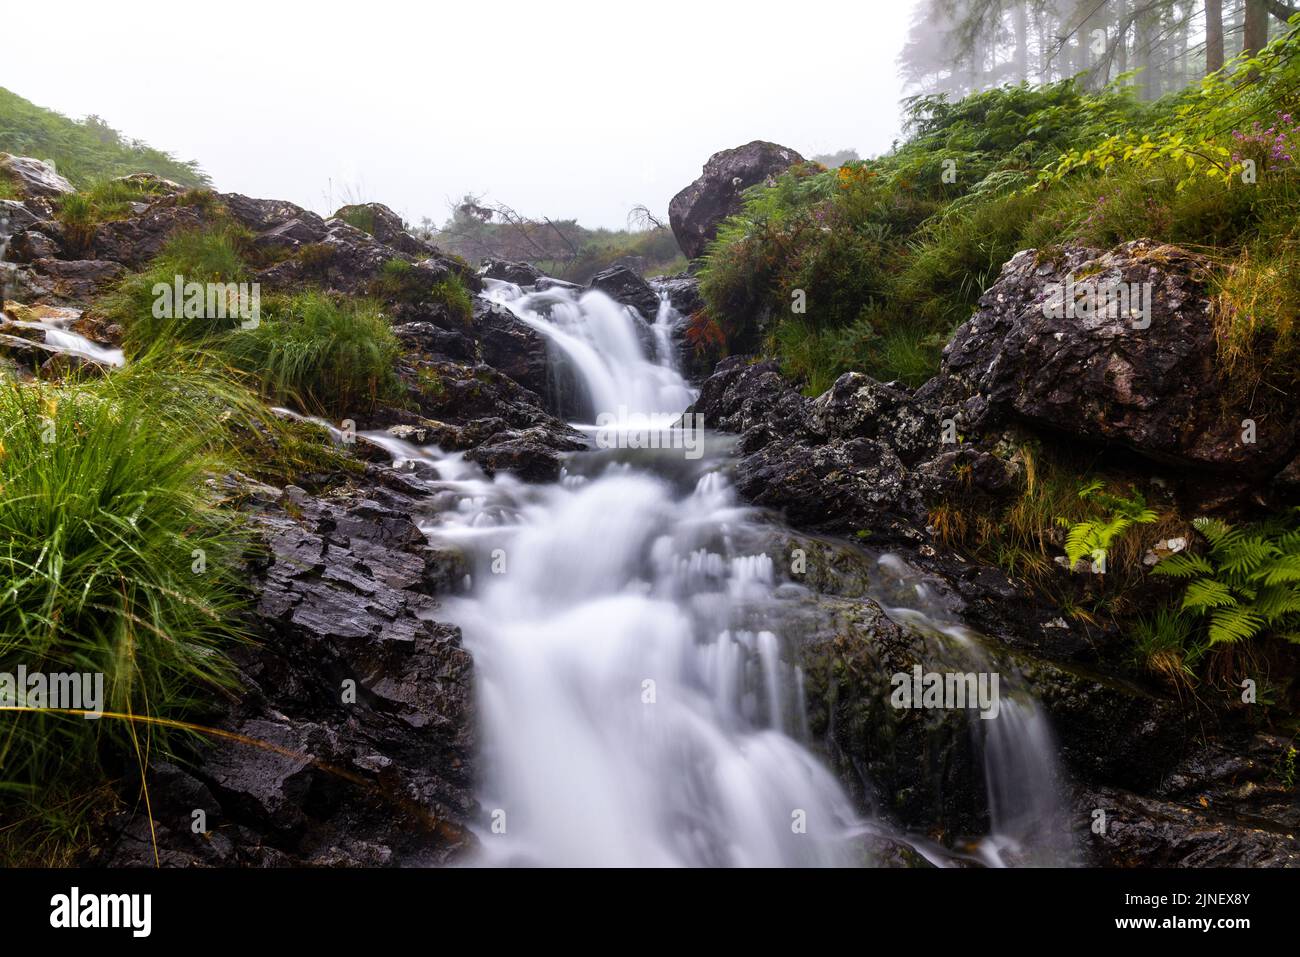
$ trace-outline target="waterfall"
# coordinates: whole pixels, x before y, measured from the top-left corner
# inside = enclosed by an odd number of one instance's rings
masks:
[[[461,457],[411,445],[382,432],[364,435],[426,478],[431,500],[420,526],[432,541],[458,546],[470,563],[465,588],[430,614],[459,625],[476,665],[481,740],[479,798],[483,810],[477,863],[496,865],[601,866],[836,866],[866,862],[866,837],[890,831],[883,822],[866,821],[808,742],[802,682],[786,629],[771,521],[739,502],[728,477],[731,441],[714,436],[696,459],[663,445],[657,453],[623,454],[631,428],[620,413],[640,415],[640,427],[667,433],[696,395],[678,370],[670,331],[677,317],[666,301],[652,323],[601,293],[558,288],[528,292],[510,284],[489,282],[485,294],[544,336],[555,360],[568,363],[587,392],[593,420],[581,424],[597,447],[571,457],[560,483],[528,486],[504,474],[490,480]],[[1034,711],[1015,716],[988,735],[987,765],[998,840],[1010,848],[1020,836],[1018,819],[1048,813],[1020,792],[1015,776],[1038,771]],[[1006,860],[991,849],[981,856],[992,865]],[[608,413],[615,424],[593,424]]]

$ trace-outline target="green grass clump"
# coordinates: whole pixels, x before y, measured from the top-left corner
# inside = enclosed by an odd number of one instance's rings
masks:
[[[78,250],[86,250],[97,224],[125,218],[130,214],[133,203],[150,201],[162,194],[160,188],[146,181],[113,179],[100,181],[79,192],[60,197],[57,202],[56,216],[63,227],[68,241]]]
[[[104,710],[141,717],[140,722],[108,717],[96,720],[44,711],[0,713],[0,775],[6,800],[28,805],[40,817],[52,794],[98,784],[107,772],[104,762],[134,764],[168,748],[174,736],[147,719],[181,717],[205,691],[232,682],[224,651],[243,636],[237,615],[245,603],[240,576],[248,539],[231,511],[221,508],[210,479],[230,467],[227,419],[237,389],[219,375],[150,358],[108,377],[52,384],[0,380],[0,588],[0,671],[89,672],[104,675]]]
[[[376,218],[375,211],[367,205],[349,205],[341,208],[335,213],[335,217],[364,232],[373,235],[376,227]]]
[[[230,223],[220,223],[208,229],[182,232],[172,237],[146,269],[125,278],[96,305],[109,319],[121,325],[124,331],[124,349],[128,357],[144,354],[158,344],[177,341],[198,342],[237,326],[239,319],[232,318],[222,322],[202,317],[185,318],[181,310],[173,309],[173,317],[156,316],[154,306],[158,298],[154,290],[156,285],[173,286],[178,274],[187,282],[239,283],[251,280],[249,261],[252,236],[244,227]]]
[[[461,279],[454,274],[450,274],[434,284],[430,292],[430,301],[446,308],[451,319],[469,327],[473,319],[473,299]]]
[[[394,258],[386,261],[377,276],[370,285],[370,294],[386,303],[415,305],[424,304],[444,307],[452,320],[466,326],[472,322],[473,308],[472,297],[459,275],[451,273],[430,284],[427,279],[428,273],[402,259]]]
[[[379,400],[395,398],[400,392],[394,367],[401,349],[377,302],[363,300],[334,300],[322,293],[308,292],[270,305],[257,328],[237,330],[222,338],[215,347],[237,368],[253,376],[268,399],[278,402],[293,402],[306,411],[343,414],[372,408]]]

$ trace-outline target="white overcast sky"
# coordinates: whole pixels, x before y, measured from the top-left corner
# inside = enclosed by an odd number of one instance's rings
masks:
[[[662,216],[672,195],[696,177],[710,153],[755,139],[770,139],[810,155],[852,146],[865,156],[885,151],[898,134],[900,87],[895,68],[914,0],[745,0],[653,0],[640,4],[570,0],[482,0],[456,3],[371,0],[348,2],[68,2],[8,3],[0,17],[0,84],[38,104],[78,118],[94,112],[120,130],[185,159],[197,158],[221,190],[289,200],[324,213],[353,196],[387,203],[410,220],[446,218],[449,201],[471,191],[529,214],[577,218],[583,225],[621,227],[631,206],[643,202]]]

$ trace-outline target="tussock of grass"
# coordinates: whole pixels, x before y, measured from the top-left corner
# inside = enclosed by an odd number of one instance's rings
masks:
[[[1222,274],[1214,310],[1219,359],[1225,373],[1243,395],[1257,395],[1267,403],[1270,391],[1286,392],[1295,384],[1300,365],[1300,245],[1294,239],[1247,248]]]
[[[401,348],[375,302],[350,300],[338,302],[320,293],[310,292],[276,303],[256,328],[232,332],[216,346],[233,365],[254,377],[267,397],[276,402],[292,401],[307,411],[337,414],[367,410],[383,399],[396,396],[398,389],[394,367]]]
[[[394,258],[385,262],[379,274],[371,284],[370,293],[382,301],[395,304],[425,304],[444,307],[452,320],[467,326],[472,322],[473,302],[472,297],[461,278],[453,272],[430,284],[427,279],[428,274],[402,259]]]
[[[357,229],[372,235],[374,234],[376,223],[375,211],[367,205],[349,205],[341,208],[334,214],[336,218],[340,219]]]
[[[161,359],[146,359],[112,376],[60,384],[0,382],[0,541],[0,582],[6,599],[0,607],[0,670],[103,673],[106,710],[149,716],[178,716],[201,691],[232,682],[224,651],[241,636],[237,613],[244,603],[240,576],[248,539],[231,511],[221,508],[211,479],[230,467],[229,418],[241,391],[219,374]],[[0,714],[0,771],[9,799],[41,808],[50,789],[75,789],[76,782],[96,782],[105,755],[134,764],[136,755],[169,747],[169,735],[108,718],[95,721],[43,711]]]
[[[84,190],[63,196],[58,200],[56,214],[68,240],[78,250],[88,246],[96,226],[101,223],[125,218],[130,214],[133,203],[150,201],[160,195],[158,188],[146,181],[113,179],[98,182]]]
[[[234,224],[222,223],[208,229],[182,232],[172,237],[146,269],[123,279],[114,290],[97,303],[98,310],[124,329],[123,347],[129,358],[144,354],[160,344],[176,341],[194,343],[234,327],[240,320],[232,318],[221,323],[204,317],[185,318],[174,308],[172,317],[155,315],[156,285],[172,287],[178,274],[187,282],[248,282],[252,274],[247,259],[253,237],[246,229]]]

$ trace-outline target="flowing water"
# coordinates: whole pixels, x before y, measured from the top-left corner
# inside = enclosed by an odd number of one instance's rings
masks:
[[[70,328],[81,315],[81,310],[64,307],[40,307],[35,310],[35,318],[21,320],[6,313],[3,308],[14,284],[11,276],[16,267],[5,261],[10,239],[8,222],[0,210],[0,323],[37,332],[36,341],[43,342],[49,352],[73,355],[94,361],[102,365],[123,366],[124,360],[122,349],[110,348],[94,342]]]
[[[554,289],[532,294],[506,283],[491,283],[486,294],[547,337],[555,360],[569,363],[588,393],[592,450],[571,457],[560,483],[526,485],[504,474],[490,480],[464,459],[378,433],[364,434],[426,480],[430,495],[420,526],[433,541],[458,545],[472,568],[460,594],[446,599],[435,615],[460,625],[476,667],[481,728],[482,863],[514,865],[843,865],[864,863],[864,836],[886,834],[906,840],[936,864],[952,860],[948,853],[864,818],[808,744],[802,678],[790,645],[791,598],[808,594],[774,564],[781,530],[771,519],[739,503],[728,478],[732,441],[706,432],[693,448],[672,425],[696,395],[676,369],[670,333],[676,316],[667,303],[650,323],[601,294]],[[1057,830],[1054,747],[1045,721],[1032,699],[1018,693],[981,734],[993,827],[973,855],[986,864],[1041,860],[1042,832]],[[913,598],[890,613],[961,644],[979,661],[978,639],[941,617],[901,560],[885,557],[881,566],[894,578],[891,599],[910,588]]]

